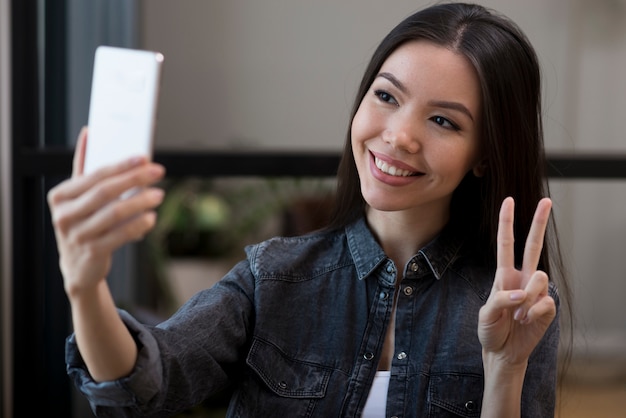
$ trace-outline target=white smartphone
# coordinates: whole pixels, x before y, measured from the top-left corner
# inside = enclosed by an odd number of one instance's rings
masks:
[[[145,156],[152,159],[154,134],[156,124],[159,89],[161,80],[161,69],[164,58],[162,54],[158,52],[107,46],[99,46],[95,53],[88,122],[88,137],[83,172],[88,174],[101,167],[115,163],[132,156]]]

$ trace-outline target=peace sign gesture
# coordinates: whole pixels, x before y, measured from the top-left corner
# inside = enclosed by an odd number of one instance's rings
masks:
[[[509,197],[503,201],[500,212],[497,241],[497,267],[494,282],[489,298],[479,312],[478,336],[483,348],[483,352],[492,354],[512,365],[525,364],[534,348],[539,342],[556,315],[555,301],[548,293],[549,280],[546,273],[537,269],[542,249],[545,232],[552,204],[549,198],[542,199],[538,204],[526,242],[524,252],[521,270],[515,268],[513,223],[514,219],[514,200]]]

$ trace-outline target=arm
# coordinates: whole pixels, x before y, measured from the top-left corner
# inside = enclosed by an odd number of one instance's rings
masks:
[[[127,243],[139,239],[154,226],[156,219],[153,209],[162,201],[163,191],[148,186],[163,178],[164,172],[163,167],[149,163],[145,159],[137,158],[104,168],[88,176],[82,174],[88,130],[84,129],[80,133],[74,158],[72,178],[61,183],[49,192],[48,199],[60,257],[60,266],[64,281],[64,287],[71,306],[73,324],[79,349],[91,374],[96,381],[112,380],[128,374],[132,370],[137,354],[136,344],[118,315],[106,281],[110,268],[113,251]],[[126,199],[118,199],[123,192],[135,187],[145,187],[140,193]]]
[[[491,356],[483,351],[483,359],[485,379],[481,417],[517,417],[521,416],[521,396],[527,364],[514,365],[514,367],[498,361]]]
[[[248,263],[242,262],[237,265],[213,287],[199,292],[192,297],[174,314],[165,321],[155,326],[145,325],[123,310],[117,310],[126,328],[130,331],[139,348],[136,362],[131,373],[115,380],[96,382],[88,371],[74,333],[66,341],[66,361],[70,378],[89,401],[96,416],[155,416],[166,411],[172,414],[198,404],[218,392],[227,389],[236,379],[245,358],[254,316],[253,297],[255,280]]]
[[[552,203],[547,199],[542,200],[538,205],[526,243],[521,271],[514,268],[513,231],[513,200],[509,198],[504,201],[502,206],[498,231],[498,264],[492,290],[487,302],[480,310],[478,332],[479,338],[483,348],[483,359],[485,378],[485,385],[483,399],[482,417],[519,417],[521,413],[521,397],[529,357],[544,335],[556,316],[556,301],[549,295],[549,280],[545,273],[537,270],[545,232]]]
[[[100,280],[94,288],[72,294],[69,298],[71,309],[71,314],[76,341],[80,352],[91,375],[95,381],[105,381],[114,380],[129,374],[133,368],[137,357],[137,348],[135,342],[119,316],[105,280]]]

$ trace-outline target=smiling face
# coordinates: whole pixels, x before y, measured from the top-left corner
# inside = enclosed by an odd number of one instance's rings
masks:
[[[401,46],[388,57],[361,103],[352,121],[351,138],[354,157],[360,180],[362,194],[371,211],[409,211],[431,219],[435,216],[447,222],[452,194],[467,172],[480,165],[479,121],[481,109],[480,88],[475,70],[466,58],[447,49],[426,41],[412,41]]]

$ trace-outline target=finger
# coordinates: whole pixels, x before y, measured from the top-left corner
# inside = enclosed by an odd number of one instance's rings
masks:
[[[73,159],[73,164],[72,177],[76,177],[82,175],[83,171],[85,155],[87,139],[88,129],[85,125],[79,133]]]
[[[486,304],[481,307],[479,315],[479,320],[482,324],[487,325],[493,324],[502,318],[504,312],[508,312],[516,309],[528,299],[525,291],[517,289],[518,290],[505,290],[492,292]]]
[[[514,214],[514,199],[508,196],[503,202],[500,210],[497,237],[497,268],[514,268],[514,234],[513,230]]]
[[[556,305],[554,300],[551,296],[547,295],[541,298],[532,305],[527,314],[525,319],[521,322],[524,324],[528,324],[537,321],[541,319],[547,319],[546,323],[551,323],[556,316]]]
[[[155,226],[157,217],[156,212],[152,211],[149,211],[131,219],[127,222],[120,225],[103,236],[100,240],[100,245],[110,253],[124,245],[130,242],[142,240],[141,239]]]
[[[157,164],[147,164],[131,171],[107,178],[97,183],[77,197],[73,197],[76,192],[83,189],[83,185],[76,185],[71,183],[79,183],[90,176],[69,181],[65,188],[61,187],[50,192],[49,199],[52,209],[52,219],[56,230],[65,233],[78,222],[83,220],[113,201],[118,200],[120,195],[125,191],[136,187],[140,188],[148,186],[159,180],[164,174],[164,168]]]
[[[149,173],[142,176],[152,177],[157,181],[164,175],[164,167],[158,164],[148,163],[144,157],[131,158],[117,164],[102,168],[87,176],[82,176],[62,183],[51,191],[49,198],[51,205],[62,201],[75,199],[80,197],[99,186],[99,184],[112,184],[105,181],[108,179],[113,179],[120,174],[127,173],[124,182],[118,183],[120,187],[124,187],[128,183],[141,178],[140,172],[140,168],[148,172],[153,172],[152,176]],[[115,197],[132,187],[132,184],[126,188],[120,191],[113,197]]]
[[[79,243],[87,242],[100,236],[122,224],[126,223],[138,216],[157,207],[162,202],[164,195],[163,190],[155,188],[142,190],[143,191],[127,199],[123,199],[118,200],[114,203],[103,208],[90,217],[74,231],[72,238]]]
[[[98,238],[86,243],[82,248],[82,255],[91,259],[99,259],[103,256],[109,256],[115,251],[127,243],[140,240],[156,223],[156,214],[153,210],[142,214],[120,225],[104,234]]]
[[[525,245],[522,267],[522,271],[529,272],[536,270],[539,262],[543,246],[546,228],[547,226],[552,205],[550,198],[544,198],[538,203],[527,239]]]
[[[531,299],[540,297],[548,294],[549,282],[548,276],[545,272],[538,270],[531,277],[528,283],[524,289]]]
[[[524,303],[514,312],[514,319],[519,320],[524,320],[535,302],[548,294],[549,280],[547,274],[542,271],[536,271],[531,277],[524,290],[527,296]]]
[[[81,170],[80,165],[83,158],[79,156],[80,152],[77,148],[74,158],[75,171],[72,178],[63,182],[51,189],[48,195],[48,203],[52,206],[67,200],[73,199],[81,195],[91,188],[97,182],[103,179],[123,172],[139,166],[145,163],[145,159],[139,158],[132,158],[111,166],[103,168],[88,176],[77,175]]]

